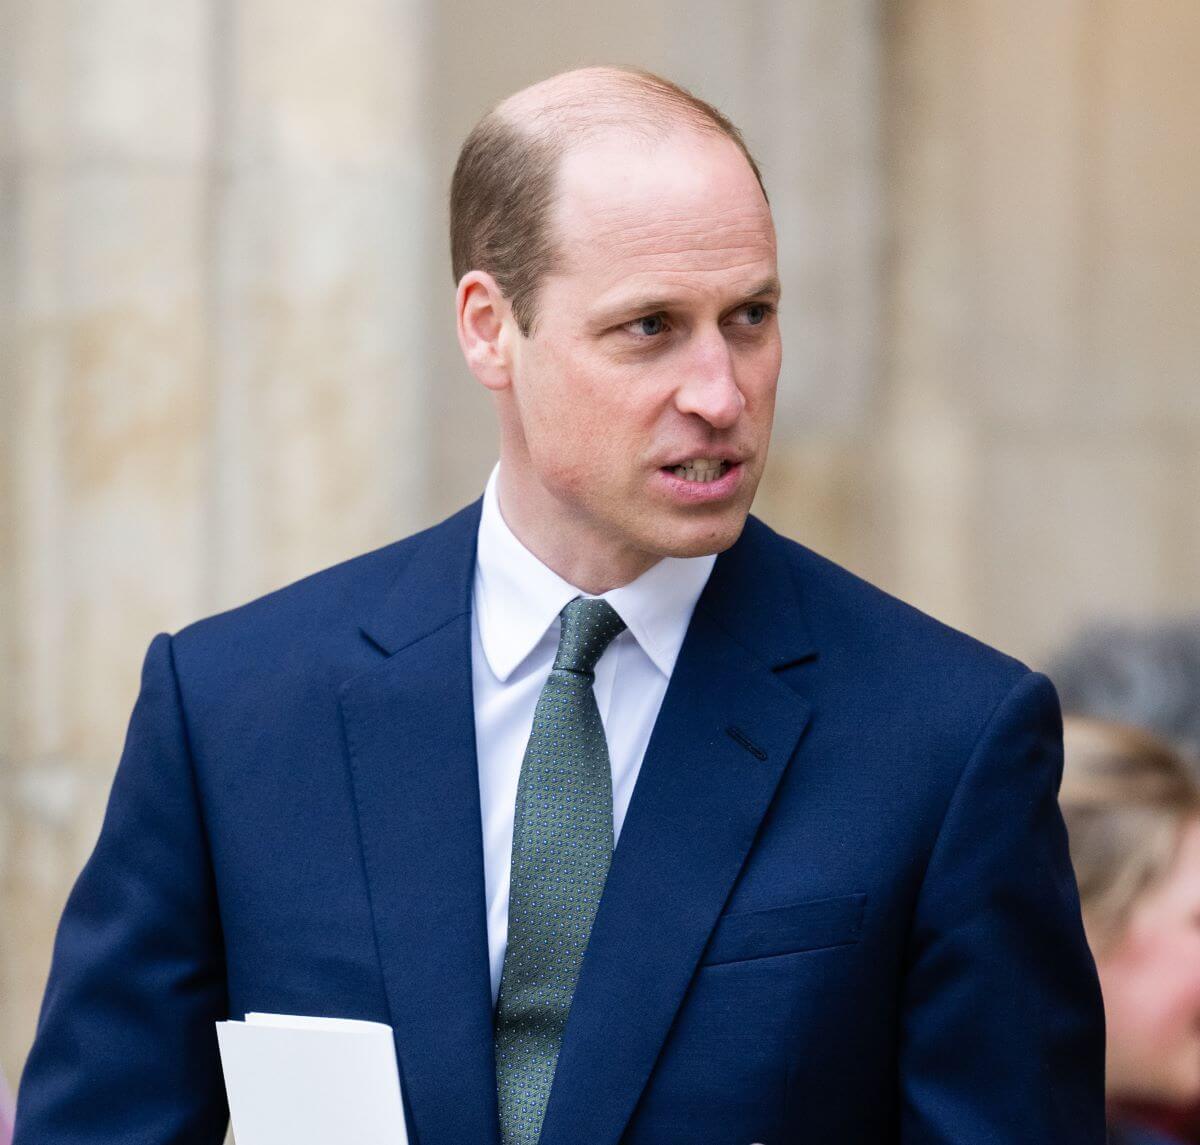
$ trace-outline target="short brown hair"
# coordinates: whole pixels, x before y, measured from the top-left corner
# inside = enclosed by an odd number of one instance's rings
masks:
[[[719,110],[668,80],[642,69],[606,66],[563,73],[505,100],[481,119],[462,145],[450,190],[450,230],[452,265],[455,282],[472,269],[490,272],[510,303],[521,332],[528,337],[534,324],[537,292],[543,279],[557,267],[558,252],[549,224],[559,162],[566,151],[589,132],[617,127],[657,137],[679,124],[732,139],[744,155],[766,197],[761,174],[738,129]]]
[[[1184,825],[1200,813],[1200,790],[1184,757],[1168,744],[1149,733],[1128,725],[1074,716],[1064,723],[1065,765],[1060,796],[1084,914],[1092,944],[1102,947],[1116,939],[1126,926],[1135,901],[1167,872],[1175,856]]]

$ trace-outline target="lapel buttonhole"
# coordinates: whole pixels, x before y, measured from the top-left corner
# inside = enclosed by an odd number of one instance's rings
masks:
[[[727,734],[739,745],[760,761],[766,761],[768,757],[766,752],[753,743],[740,728],[731,725],[726,728]]]

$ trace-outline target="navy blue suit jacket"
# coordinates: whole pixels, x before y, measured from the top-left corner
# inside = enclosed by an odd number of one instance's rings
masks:
[[[739,542],[719,558],[694,614],[641,770],[583,963],[544,1124],[543,1145],[882,1145],[1102,1145],[1103,1015],[1056,800],[1061,763],[1058,702],[1046,678],[907,607],[751,518]],[[498,1133],[470,661],[470,613],[478,503],[431,530],[316,575],[253,603],[153,641],[100,839],[65,908],[37,1037],[18,1099],[17,1145],[218,1143],[227,1120],[213,1021],[252,1010],[374,1019],[392,1024],[413,1145],[497,1145]]]

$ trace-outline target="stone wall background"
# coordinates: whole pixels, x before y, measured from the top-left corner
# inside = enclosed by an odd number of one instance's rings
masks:
[[[149,638],[436,520],[478,493],[496,449],[487,403],[457,358],[443,194],[460,139],[488,104],[526,82],[579,63],[608,59],[662,69],[730,112],[763,162],[781,236],[786,341],[778,433],[757,510],[775,525],[932,612],[1037,663],[1091,616],[1146,617],[1200,608],[1200,79],[1200,5],[1188,0],[647,0],[555,6],[518,0],[499,10],[478,0],[99,0],[0,0],[0,1067],[15,1080],[30,1043],[57,914],[96,833]]]

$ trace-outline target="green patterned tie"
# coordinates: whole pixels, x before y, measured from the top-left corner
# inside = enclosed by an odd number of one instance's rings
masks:
[[[515,811],[507,944],[496,1016],[496,1065],[503,1145],[537,1145],[564,1029],[583,955],[610,865],[613,848],[613,813],[610,758],[592,686],[595,663],[625,624],[607,602],[598,598],[575,598],[561,612],[561,634],[554,665],[541,692],[520,774]]]

